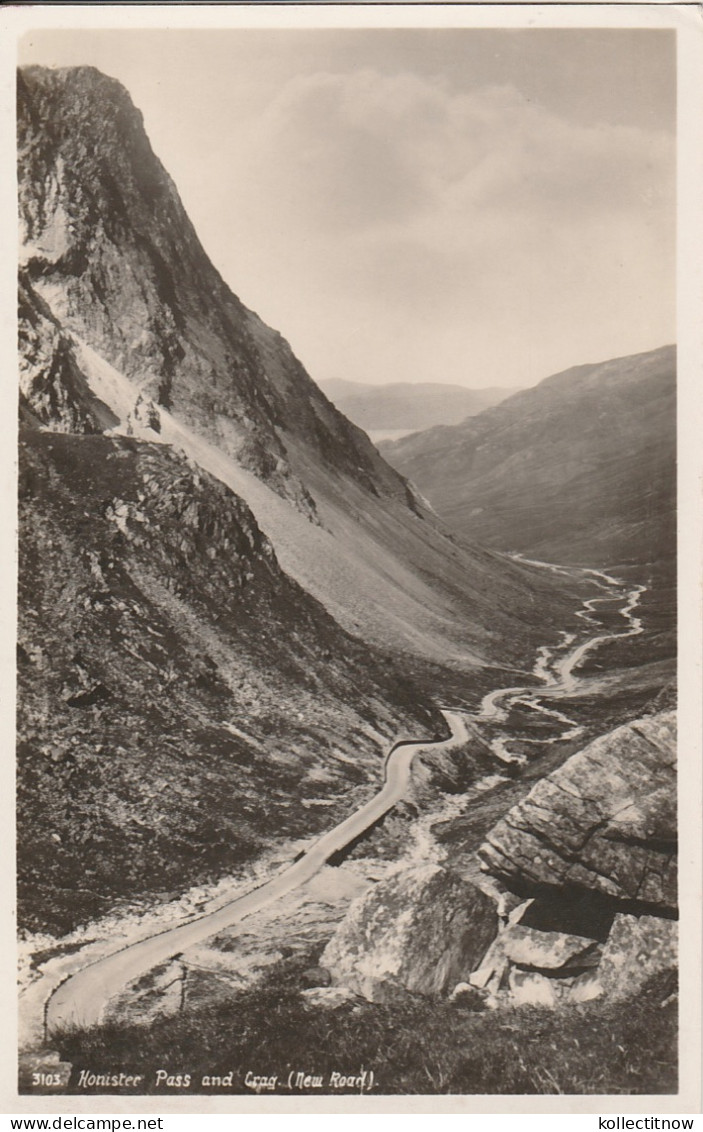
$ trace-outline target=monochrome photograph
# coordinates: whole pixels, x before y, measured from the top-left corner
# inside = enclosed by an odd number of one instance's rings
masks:
[[[677,707],[677,252],[677,31],[671,20],[558,20],[434,18],[399,20],[232,19],[42,22],[42,6],[16,42],[16,143],[18,216],[16,775],[18,994],[17,1095],[32,1104],[148,1103],[298,1109],[313,1098],[381,1110],[388,1098],[490,1098],[617,1098],[672,1108],[680,1089]]]

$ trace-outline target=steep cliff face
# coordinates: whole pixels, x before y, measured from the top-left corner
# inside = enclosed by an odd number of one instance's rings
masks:
[[[24,293],[31,296],[31,321],[42,311],[46,358],[32,356],[32,329],[24,337],[31,354],[23,390],[29,406],[45,427],[126,431],[138,397],[154,403],[173,423],[171,438],[247,499],[260,526],[273,541],[281,564],[348,629],[370,640],[446,664],[521,659],[543,638],[544,624],[560,622],[572,605],[562,580],[530,574],[495,555],[458,546],[363,434],[329,403],[282,339],[234,296],[206,257],[170,179],[152,151],[139,115],[123,86],[89,67],[50,70],[31,66],[20,73],[18,92],[19,191]]]
[[[404,482],[381,460],[365,436],[332,407],[306,373],[281,336],[267,327],[231,293],[204,253],[172,181],[152,151],[139,115],[123,87],[93,68],[28,68],[21,72],[18,89],[21,226],[28,273],[46,293],[57,316],[128,377],[137,379],[148,395],[187,420],[283,492],[296,496],[295,471],[289,465],[283,436],[291,433],[333,473],[343,472],[366,486],[405,498]]]
[[[102,431],[102,425],[95,400],[91,395],[88,383],[75,358],[72,343],[41,298],[35,292],[26,274],[23,270],[19,280],[18,323],[20,386],[20,412],[27,423],[61,432],[93,433]]]
[[[246,505],[221,484],[167,447],[129,438],[25,431],[20,449],[20,575],[18,649],[18,784],[20,915],[22,924],[62,930],[112,906],[116,898],[183,888],[253,860],[277,838],[304,836],[327,827],[370,793],[380,777],[385,744],[401,729],[432,735],[441,723],[422,693],[385,658],[344,633],[322,608],[281,571],[274,552]]]

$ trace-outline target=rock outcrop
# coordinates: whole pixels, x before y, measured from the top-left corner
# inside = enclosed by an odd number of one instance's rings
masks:
[[[624,999],[638,992],[653,975],[676,968],[678,956],[678,922],[657,917],[617,914],[603,952],[597,976],[603,993],[614,999]]]
[[[674,712],[667,712],[628,723],[595,740],[542,781],[492,829],[479,852],[485,868],[517,892],[531,893],[554,889],[576,891],[589,889],[630,906],[668,916],[674,915],[677,907],[676,850],[676,736]]]
[[[24,409],[40,425],[60,431],[118,431],[149,440],[170,438],[247,500],[260,526],[273,541],[283,568],[326,607],[343,627],[386,650],[398,648],[446,666],[485,657],[493,663],[522,662],[543,639],[544,624],[561,624],[574,608],[567,581],[542,571],[540,576],[487,551],[458,544],[363,433],[328,401],[280,334],[268,326],[232,292],[207,257],[170,178],[152,150],[140,115],[122,84],[90,67],[27,67],[19,73],[17,103],[22,309],[20,336]]]
[[[18,330],[19,352],[20,406],[24,421],[59,432],[95,433],[111,422],[105,417],[101,420],[95,408],[95,399],[91,397],[87,381],[78,364],[70,338],[65,334],[45,303],[36,293],[25,272],[21,270],[18,291]]]
[[[326,948],[319,962],[331,972],[333,984],[347,986],[370,1001],[391,1002],[402,1000],[409,994],[439,995],[451,990],[477,966],[496,933],[498,922],[494,903],[476,887],[439,865],[426,865],[403,871],[379,883],[367,894],[352,905],[346,918]]]
[[[508,960],[520,966],[553,971],[589,967],[593,964],[592,956],[597,946],[595,941],[587,937],[573,936],[564,933],[543,931],[516,924],[508,928],[502,935],[502,950]]]
[[[618,913],[614,917],[604,944],[596,938],[528,927],[520,922],[510,924],[502,930],[484,956],[481,966],[469,976],[468,987],[483,996],[485,1004],[494,1008],[503,1005],[535,1005],[553,1007],[562,1004],[578,1004],[601,996],[614,1000],[625,999],[637,994],[653,976],[669,971],[674,973],[677,963],[678,923],[672,920],[648,915],[638,916]],[[453,1000],[465,984],[461,984],[452,995]],[[520,913],[529,907],[523,904]]]
[[[599,986],[595,985],[595,972],[600,960],[602,948],[598,941],[590,935],[576,935],[568,932],[530,926],[524,922],[530,912],[532,920],[545,921],[544,909],[539,909],[539,902],[527,901],[516,908],[485,955],[480,968],[470,975],[469,984],[487,996],[488,1004],[495,1006],[501,1003],[553,1006],[562,1001],[583,1001],[601,993]]]

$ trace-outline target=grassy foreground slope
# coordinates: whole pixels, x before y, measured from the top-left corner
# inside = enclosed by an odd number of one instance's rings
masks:
[[[675,975],[667,973],[654,979],[637,999],[614,1003],[596,1001],[574,1008],[552,1011],[531,1007],[476,1013],[452,1004],[417,998],[405,1005],[384,1006],[352,1001],[332,1010],[309,1006],[300,994],[300,961],[281,965],[268,978],[264,987],[237,995],[218,1005],[152,1023],[148,1036],[141,1027],[109,1026],[63,1034],[57,1043],[63,1058],[74,1063],[69,1092],[90,1092],[76,1086],[80,1072],[110,1066],[112,1071],[143,1072],[146,1093],[214,1093],[219,1095],[250,1093],[244,1079],[251,1068],[278,1078],[273,1093],[294,1096],[285,1085],[291,1069],[321,1076],[323,1087],[298,1090],[309,1094],[360,1093],[357,1085],[336,1090],[330,1083],[332,1073],[360,1074],[362,1068],[375,1074],[371,1096],[402,1094],[628,1094],[677,1092],[677,1012]],[[191,1074],[188,1090],[156,1086],[157,1070],[167,1063],[175,1073]],[[220,1089],[201,1084],[204,1076],[231,1074],[232,1084]]]

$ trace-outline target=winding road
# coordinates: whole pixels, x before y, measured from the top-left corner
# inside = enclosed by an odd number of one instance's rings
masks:
[[[641,621],[633,613],[646,587],[638,585],[625,592],[623,581],[599,571],[585,571],[607,594],[584,601],[580,616],[596,625],[595,605],[621,595],[626,599],[619,610],[627,625],[622,632],[596,635],[569,650],[576,636],[562,632],[559,644],[539,648],[533,674],[542,680],[542,686],[525,686],[497,689],[485,695],[477,713],[441,711],[451,733],[445,740],[395,744],[386,758],[383,786],[378,793],[346,819],[316,840],[309,850],[264,883],[216,910],[185,921],[177,926],[135,942],[93,962],[68,977],[53,990],[45,1004],[44,1028],[46,1037],[59,1028],[94,1025],[101,1021],[107,1003],[129,983],[154,967],[271,904],[312,878],[335,853],[345,848],[390,810],[406,794],[413,758],[426,749],[447,750],[464,744],[469,737],[466,721],[499,723],[507,719],[512,704],[522,703],[562,724],[564,729],[551,738],[525,739],[521,742],[549,743],[574,737],[582,729],[564,713],[540,703],[540,696],[568,695],[576,689],[578,681],[576,671],[587,653],[605,641],[642,632]],[[514,755],[508,750],[509,734],[493,738],[490,745],[497,758],[505,763],[525,762],[525,755]],[[522,559],[530,564],[568,573],[571,569]]]
[[[416,755],[428,748],[448,750],[467,742],[468,734],[464,717],[456,712],[442,711],[450,730],[449,738],[435,742],[401,743],[393,747],[386,759],[383,789],[349,817],[318,839],[308,851],[265,883],[214,911],[127,946],[83,968],[59,985],[48,1000],[45,1012],[45,1028],[47,1035],[59,1028],[94,1025],[99,1022],[107,1002],[131,981],[163,962],[276,901],[313,877],[332,855],[343,849],[378,820],[402,798],[407,788],[412,762]]]

